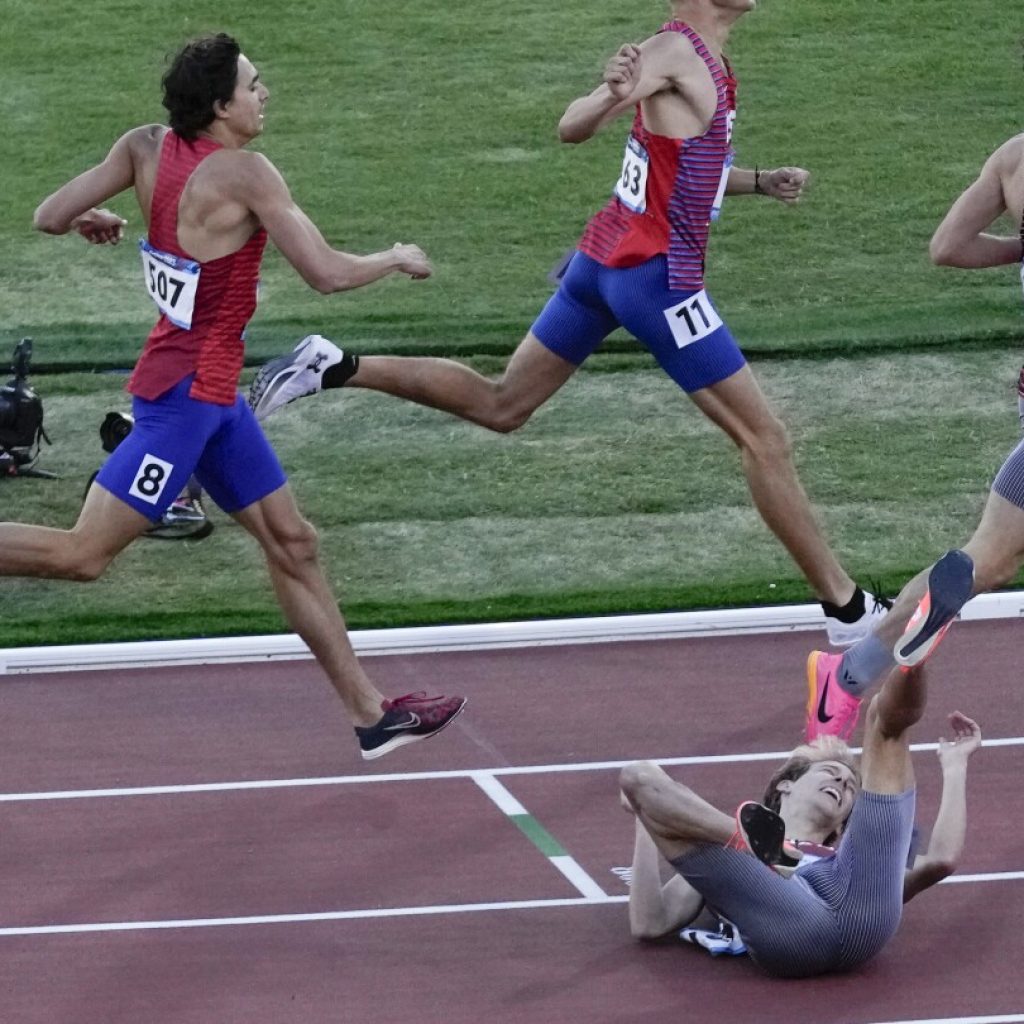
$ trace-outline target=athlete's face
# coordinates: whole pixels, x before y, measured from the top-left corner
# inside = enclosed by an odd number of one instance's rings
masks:
[[[270,92],[260,79],[259,73],[248,59],[243,55],[239,55],[235,89],[230,100],[223,107],[224,115],[233,131],[248,139],[256,137],[263,130],[264,108]]]
[[[823,761],[813,763],[803,775],[794,780],[786,780],[778,785],[783,794],[783,813],[788,809],[799,810],[804,816],[816,818],[824,825],[839,826],[847,819],[857,795],[857,780],[850,766],[838,761]]]

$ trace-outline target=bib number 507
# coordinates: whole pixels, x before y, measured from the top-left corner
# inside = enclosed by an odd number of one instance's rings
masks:
[[[141,240],[140,246],[143,268],[144,282],[147,292],[165,317],[177,326],[186,330],[191,329],[195,302],[201,267],[197,262],[167,253],[150,246],[146,240]]]

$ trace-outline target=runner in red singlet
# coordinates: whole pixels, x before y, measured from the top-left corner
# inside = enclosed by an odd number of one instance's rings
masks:
[[[282,611],[326,671],[354,723],[364,758],[374,758],[404,744],[436,734],[462,710],[464,698],[413,695],[386,701],[364,672],[352,652],[343,619],[320,565],[316,532],[300,515],[280,465],[237,386],[244,353],[243,331],[255,308],[260,259],[268,237],[310,285],[325,294],[356,288],[398,271],[416,279],[430,275],[431,265],[418,246],[401,244],[365,257],[334,250],[291,197],[283,179],[268,159],[243,148],[262,131],[268,89],[234,40],[223,34],[192,41],[176,56],[162,82],[171,128],[151,124],[130,130],[115,143],[104,161],[64,185],[38,207],[34,225],[50,235],[76,231],[95,245],[119,242],[126,222],[98,205],[133,187],[149,232],[140,243],[142,281],[161,314],[127,387],[133,395],[134,428],[101,469],[74,528],[66,531],[19,524],[0,524],[0,574],[94,580],[122,549],[156,522],[193,474],[214,500],[252,534],[262,546]]]
[[[491,381],[459,363],[438,359],[352,356],[319,337],[305,338],[293,353],[264,366],[249,396],[259,418],[306,394],[346,384],[382,391],[446,411],[500,432],[517,429],[570,378],[610,332],[622,325],[649,348],[662,367],[738,447],[753,499],[765,522],[787,548],[822,603],[831,642],[842,646],[864,636],[885,608],[853,583],[826,543],[794,467],[786,430],[770,407],[704,286],[704,261],[709,229],[725,195],[760,193],[791,204],[800,198],[808,173],[792,166],[760,171],[733,168],[730,142],[735,114],[735,81],[723,50],[735,21],[755,6],[754,0],[673,0],[671,21],[638,46],[625,44],[607,64],[602,85],[569,105],[558,127],[563,142],[582,143],[625,112],[634,114],[621,169],[607,205],[591,220],[557,291],[515,352],[501,378]]]

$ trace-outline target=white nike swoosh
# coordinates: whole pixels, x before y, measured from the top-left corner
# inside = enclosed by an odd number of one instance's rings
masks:
[[[409,719],[403,722],[390,726],[383,727],[383,731],[392,731],[409,729],[418,727],[421,723],[419,716],[413,712],[409,712]]]

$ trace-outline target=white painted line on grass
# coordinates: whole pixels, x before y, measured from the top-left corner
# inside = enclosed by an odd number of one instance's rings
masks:
[[[57,800],[89,799],[296,788],[458,779],[471,779],[477,782],[477,776],[504,776],[616,770],[635,762],[638,758],[625,760],[497,767],[484,769],[458,769],[385,774],[242,781],[79,790],[1,793],[0,803]],[[698,755],[670,758],[642,758],[666,767],[710,765],[784,760],[789,754],[789,750],[753,753],[716,755]],[[983,746],[987,748],[1024,746],[1024,737],[984,739]],[[937,743],[921,743],[910,745],[913,752],[933,751],[937,749]],[[851,748],[854,753],[860,753],[860,748]]]
[[[410,654],[555,645],[824,630],[824,618],[819,604],[620,616],[597,616],[565,619],[355,631],[350,636],[358,655]],[[295,634],[262,636],[0,649],[0,675],[7,674],[251,662],[312,658],[308,648]],[[1024,618],[1024,591],[981,595],[971,600],[960,615],[963,620]]]

